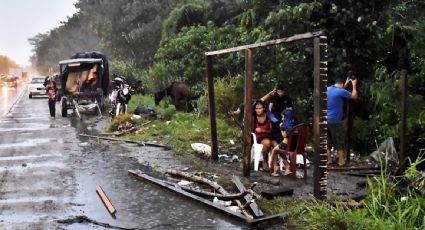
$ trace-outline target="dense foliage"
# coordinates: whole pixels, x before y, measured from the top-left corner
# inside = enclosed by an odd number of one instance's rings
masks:
[[[193,1],[177,0],[146,1],[126,0],[79,0],[76,5],[79,11],[61,26],[45,34],[40,34],[29,40],[34,48],[33,64],[41,71],[56,65],[57,61],[81,50],[97,50],[105,52],[111,59],[112,72],[126,75],[133,80],[143,80],[148,92],[153,92],[164,87],[173,81],[183,81],[191,85],[194,92],[199,95],[205,95],[205,52],[246,44],[290,36],[294,34],[320,30],[325,31],[329,42],[328,57],[330,84],[335,76],[344,76],[351,69],[360,81],[360,99],[354,104],[356,116],[353,133],[355,149],[364,154],[372,152],[376,142],[380,142],[389,136],[398,137],[399,106],[399,69],[409,70],[409,114],[408,125],[410,142],[409,150],[413,156],[425,147],[425,109],[425,55],[423,39],[425,35],[425,18],[423,12],[425,5],[422,1],[382,0],[301,1],[281,0],[197,0]],[[254,50],[254,93],[257,98],[273,88],[276,83],[285,83],[288,93],[294,100],[298,116],[301,121],[312,122],[312,91],[313,53],[311,41],[300,41],[285,45],[273,46]],[[224,115],[230,106],[234,108],[242,101],[244,65],[244,55],[242,52],[213,57],[213,71],[217,81],[218,103],[225,101],[226,105],[218,105],[218,114]],[[202,115],[206,111],[197,111]]]

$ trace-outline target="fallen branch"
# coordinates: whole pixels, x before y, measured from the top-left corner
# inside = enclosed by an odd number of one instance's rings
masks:
[[[205,184],[211,187],[216,191],[223,195],[227,195],[228,194],[224,189],[223,187],[218,184],[218,183],[199,176],[194,175],[189,173],[177,171],[178,170],[167,170],[166,173],[171,176],[176,176],[185,178],[188,180],[200,183]]]
[[[165,145],[152,143],[148,142],[140,142],[131,140],[116,138],[107,137],[91,135],[83,134],[79,134],[80,136],[92,138],[96,138],[113,141],[121,141],[123,142],[136,144],[142,146],[148,146],[161,147],[167,149],[169,149],[169,147]]]

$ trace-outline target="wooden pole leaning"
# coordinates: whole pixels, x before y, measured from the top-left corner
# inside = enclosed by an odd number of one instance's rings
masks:
[[[252,117],[251,104],[252,100],[253,80],[253,54],[251,49],[245,49],[245,84],[244,107],[244,120],[243,139],[244,143],[243,144],[243,176],[249,176],[251,168],[251,149],[252,143],[251,139],[252,125]]]

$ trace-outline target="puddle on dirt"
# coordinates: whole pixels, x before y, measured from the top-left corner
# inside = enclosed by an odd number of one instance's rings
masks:
[[[39,139],[34,139],[28,140],[18,143],[0,144],[0,149],[16,148],[20,148],[23,147],[23,148],[27,147],[31,147],[36,146],[42,144],[50,143],[53,140],[50,138],[37,138]]]

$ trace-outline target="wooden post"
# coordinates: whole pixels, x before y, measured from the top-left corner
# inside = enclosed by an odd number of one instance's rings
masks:
[[[216,115],[215,105],[214,88],[214,80],[212,74],[212,56],[206,56],[206,72],[208,84],[208,103],[210,122],[211,144],[211,157],[214,161],[218,161],[218,149],[217,136]]]
[[[407,72],[404,68],[400,73],[401,95],[401,109],[400,130],[400,143],[399,166],[399,170],[400,172],[404,172],[405,168],[406,152],[407,126],[407,102],[408,94],[407,86],[408,82],[407,77]]]
[[[352,136],[353,123],[354,119],[353,102],[352,100],[348,100],[347,105],[347,115],[348,113],[347,120],[346,141],[345,152],[346,156],[345,156],[347,165],[349,162],[350,164],[350,152]]]
[[[244,123],[243,138],[244,142],[243,149],[243,176],[249,176],[251,168],[251,150],[252,142],[251,144],[252,120],[252,113],[251,108],[252,96],[253,74],[252,70],[253,66],[253,55],[251,49],[245,49],[245,80],[244,111]]]
[[[314,95],[313,93],[314,101],[313,133],[314,137],[314,153],[315,151],[314,160],[314,196],[318,199],[325,199],[327,191],[327,156],[326,152],[327,146],[327,117],[326,119],[327,111],[327,39],[324,35],[319,38],[314,38]]]

